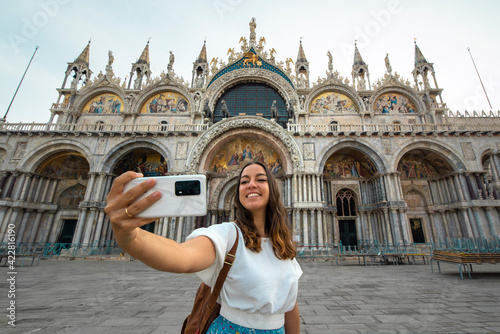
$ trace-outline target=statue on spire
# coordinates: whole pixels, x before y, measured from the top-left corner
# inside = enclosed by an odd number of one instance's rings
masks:
[[[172,72],[173,68],[174,61],[175,59],[174,55],[172,51],[169,51],[170,54],[169,61],[167,68],[167,69],[169,73]]]
[[[333,73],[333,59],[332,55],[330,51],[328,51],[327,54],[329,60],[328,63],[328,67],[330,74]]]
[[[391,67],[388,55],[388,54],[387,52],[385,59],[385,65],[388,73],[391,74],[392,72],[392,67]]]
[[[255,17],[252,17],[252,20],[249,22],[250,32],[249,46],[251,47],[255,46],[256,40],[256,29],[257,23],[256,25]]]

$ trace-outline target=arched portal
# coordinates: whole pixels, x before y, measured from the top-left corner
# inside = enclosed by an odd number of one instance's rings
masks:
[[[359,206],[366,206],[361,209],[365,212],[369,212],[378,203],[384,200],[382,193],[378,191],[380,183],[377,169],[371,158],[360,150],[345,147],[335,151],[326,159],[323,169],[324,193],[328,210],[325,217],[328,222],[327,230],[331,231],[328,241],[336,244],[340,242],[345,246],[354,246],[364,239],[374,239],[373,235],[370,235],[369,230],[372,234],[378,232],[368,227],[368,220],[360,218],[358,214]],[[364,202],[356,195],[364,193]]]
[[[436,151],[423,148],[416,148],[409,151],[402,156],[397,165],[403,192],[403,198],[407,206],[408,225],[403,227],[409,230],[410,243],[429,243],[449,237],[462,237],[466,231],[463,220],[453,212],[446,212],[437,213],[433,210],[434,206],[450,205],[460,200],[458,194],[457,181],[453,174],[454,168],[444,156]]]

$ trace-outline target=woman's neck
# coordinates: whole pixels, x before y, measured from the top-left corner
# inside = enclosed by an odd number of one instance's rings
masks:
[[[257,213],[253,213],[253,221],[256,227],[258,233],[260,237],[268,237],[266,232],[265,225],[266,221],[266,217],[265,212],[259,212]]]

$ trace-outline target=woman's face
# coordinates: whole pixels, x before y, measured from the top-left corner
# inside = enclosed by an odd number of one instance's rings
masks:
[[[269,200],[269,185],[266,173],[263,167],[257,164],[253,164],[244,169],[241,175],[239,187],[239,199],[242,205],[248,210],[253,213],[263,210],[265,211]]]

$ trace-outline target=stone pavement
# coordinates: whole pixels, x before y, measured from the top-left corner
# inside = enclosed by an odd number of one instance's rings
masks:
[[[442,273],[432,272],[429,265],[419,264],[358,266],[357,261],[340,266],[327,262],[302,262],[304,274],[300,281],[298,297],[302,323],[301,333],[483,333],[500,332],[500,267],[488,264],[474,265],[472,279],[460,279],[457,266],[449,264],[442,264]],[[7,268],[0,267],[2,278],[0,282],[0,333],[72,333],[110,334],[115,333],[179,333],[182,321],[190,310],[198,282],[194,275],[179,275],[155,271],[138,261],[52,260],[40,260],[39,266],[18,268],[15,285],[15,299],[8,298]],[[10,300],[15,300],[16,328],[8,326],[7,307]]]

